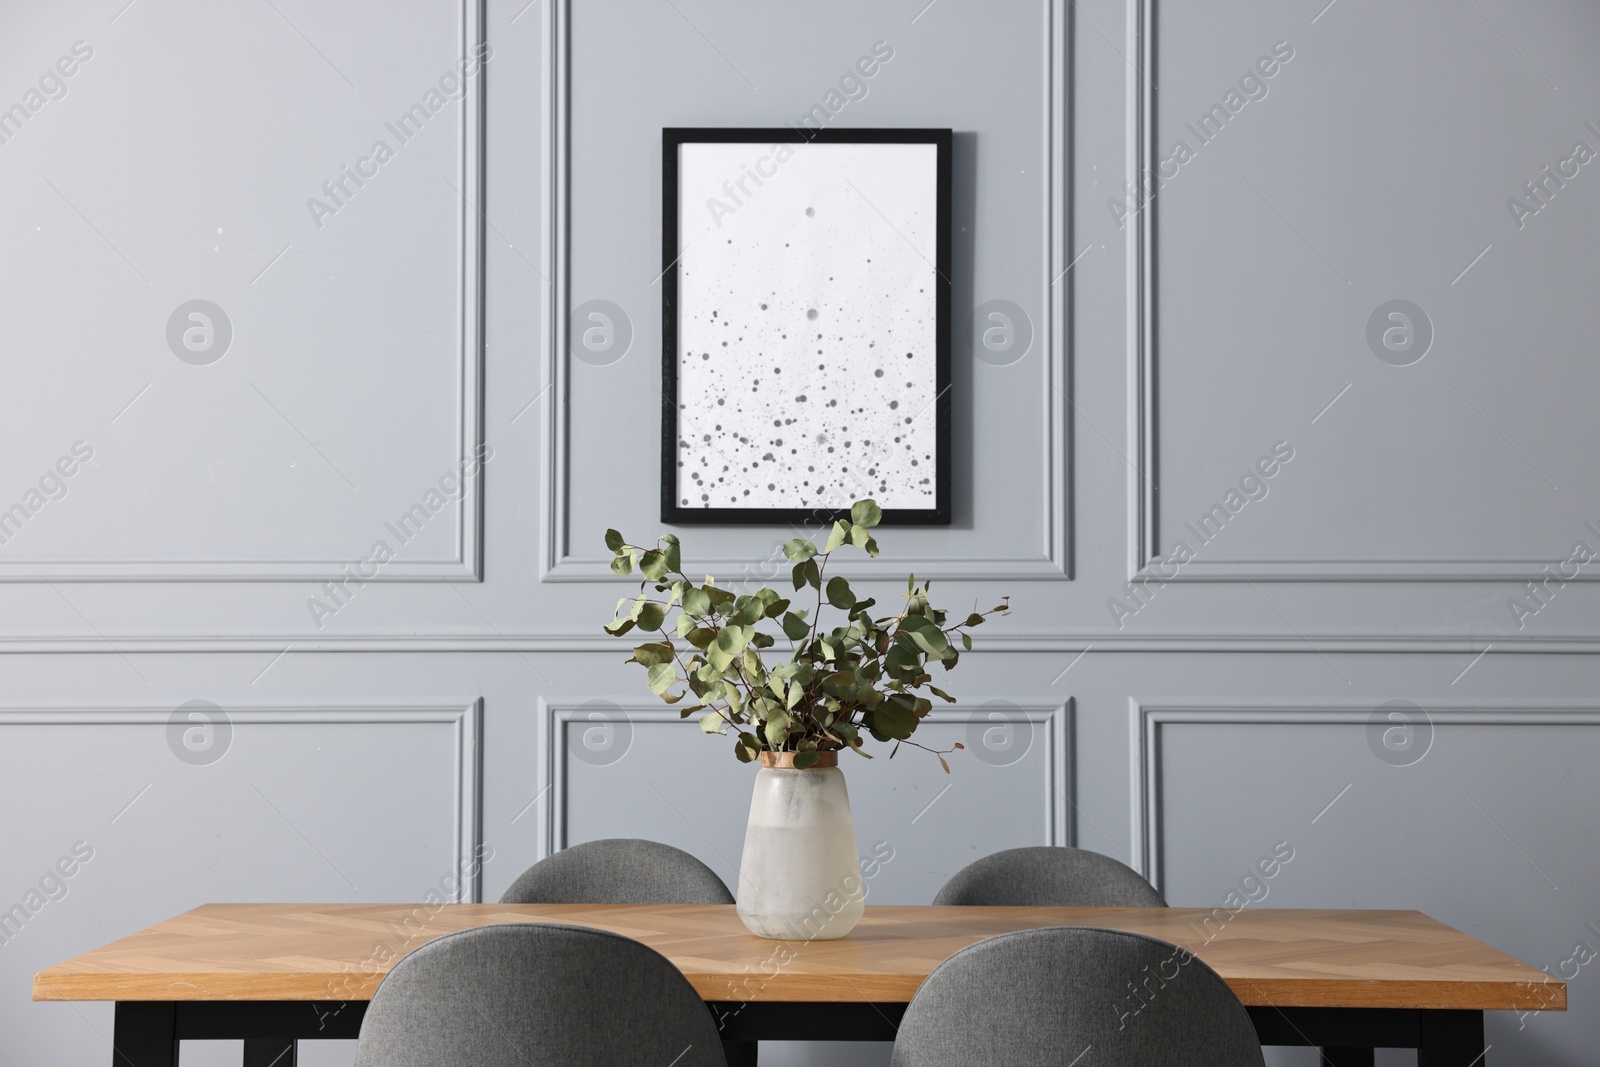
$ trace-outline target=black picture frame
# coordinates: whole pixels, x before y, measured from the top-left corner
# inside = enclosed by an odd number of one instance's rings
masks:
[[[882,523],[896,525],[948,525],[951,521],[951,277],[952,129],[932,128],[808,129],[794,128],[701,128],[663,127],[661,322],[663,372],[661,422],[661,519],[677,525],[708,524],[776,525],[821,524],[848,517],[848,508],[798,507],[694,507],[681,505],[678,495],[680,326],[679,264],[683,251],[680,243],[679,192],[680,146],[701,143],[749,143],[753,145],[862,144],[929,144],[936,147],[934,291],[935,459],[933,506],[926,508],[884,507]]]

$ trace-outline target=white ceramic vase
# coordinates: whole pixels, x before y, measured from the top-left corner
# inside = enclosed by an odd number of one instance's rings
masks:
[[[738,881],[737,914],[751,932],[768,939],[801,941],[838,939],[851,932],[863,913],[865,888],[862,880],[846,784],[835,753],[823,753],[818,763],[802,771],[793,767],[794,753],[763,752],[755,782]]]

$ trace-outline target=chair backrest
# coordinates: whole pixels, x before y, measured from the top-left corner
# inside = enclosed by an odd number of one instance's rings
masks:
[[[569,847],[533,865],[518,878],[500,899],[503,904],[569,903],[614,904],[734,904],[734,897],[725,884],[709,867],[687,852],[658,842],[636,839],[603,839]]]
[[[1075,848],[1042,846],[1011,849],[993,854],[966,866],[945,884],[933,901],[937,905],[1139,907],[1163,907],[1167,905],[1159,893],[1133,869],[1105,855]]]
[[[1081,927],[1050,927],[996,936],[957,952],[936,968],[916,993],[899,1028],[892,1059],[892,1067],[954,1067],[986,1062],[1014,1067],[1054,1067],[1079,1061],[1099,1067],[1262,1067],[1265,1060],[1248,1013],[1224,981],[1206,965],[1177,946],[1138,934]]]
[[[432,940],[395,963],[376,991],[361,1026],[355,1067],[667,1067],[722,1067],[725,1063],[713,1018],[686,978],[667,959],[643,944],[609,932],[561,924],[517,923],[472,928]]]

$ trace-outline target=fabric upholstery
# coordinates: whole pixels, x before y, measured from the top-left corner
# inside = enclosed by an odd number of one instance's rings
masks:
[[[707,865],[685,851],[661,843],[639,839],[603,839],[572,846],[534,864],[518,878],[500,899],[505,904],[571,903],[660,904],[733,904],[736,900],[725,884]],[[755,1067],[759,1059],[757,1042],[724,1042],[723,1050],[729,1067]]]
[[[1012,1067],[1058,1067],[1081,1062],[1080,1067],[1264,1067],[1261,1048],[1249,1015],[1225,982],[1206,965],[1177,946],[1138,934],[1081,927],[1052,927],[1000,935],[958,951],[932,972],[909,1005],[893,1048],[892,1067],[968,1067],[977,1063]]]
[[[725,1062],[714,1021],[687,979],[666,958],[641,943],[604,931],[560,924],[515,923],[467,929],[429,942],[398,961],[377,989],[360,1029],[356,1067],[668,1067],[722,1067]]]
[[[636,839],[605,839],[572,846],[533,865],[518,878],[500,899],[503,904],[565,903],[615,904],[733,904],[734,896],[714,871],[689,853],[662,843]]]
[[[1160,894],[1138,872],[1108,856],[1077,848],[1044,846],[1005,850],[976,861],[952,876],[934,899],[935,905],[1157,907],[1167,906]]]

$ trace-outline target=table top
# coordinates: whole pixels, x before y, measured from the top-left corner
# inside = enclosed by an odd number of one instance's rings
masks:
[[[844,940],[773,942],[747,933],[731,906],[691,905],[317,904],[209,904],[36,973],[34,1000],[227,1001],[231,1000],[356,1001],[369,999],[393,961],[429,940],[454,931],[494,923],[547,921],[601,928],[639,940],[672,960],[706,1001],[907,1002],[933,968],[960,948],[1000,933],[1054,925],[1092,926],[1142,933],[1183,946],[1218,972],[1247,1006],[1565,1010],[1565,984],[1419,912],[1287,909],[1103,908],[868,906],[858,927]]]

